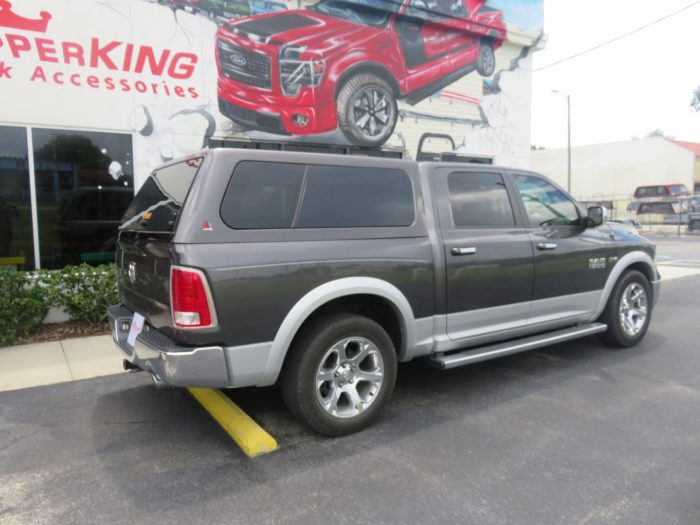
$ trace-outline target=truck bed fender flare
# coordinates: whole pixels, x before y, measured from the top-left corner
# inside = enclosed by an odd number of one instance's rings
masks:
[[[380,279],[367,277],[349,277],[328,282],[315,288],[302,297],[292,308],[284,319],[272,343],[266,364],[264,376],[260,382],[260,386],[273,385],[277,379],[281,370],[285,357],[294,337],[302,325],[316,310],[332,300],[351,295],[374,295],[386,299],[392,304],[399,315],[404,335],[404,348],[412,348],[415,344],[416,337],[415,328],[415,320],[411,306],[402,292],[392,284]]]
[[[652,281],[658,280],[658,273],[653,260],[646,252],[640,251],[634,251],[622,256],[612,269],[607,279],[600,298],[599,303],[595,312],[594,318],[598,318],[602,313],[606,305],[615,285],[623,273],[632,265],[636,263],[641,263],[649,267],[651,273],[657,278]]]

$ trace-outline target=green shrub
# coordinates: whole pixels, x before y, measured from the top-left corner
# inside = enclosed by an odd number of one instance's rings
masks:
[[[97,324],[107,321],[107,308],[119,301],[116,285],[116,267],[112,265],[92,266],[83,264],[79,266],[69,266],[59,270],[43,270],[36,272],[18,271],[0,268],[0,344],[5,345],[12,344],[20,337],[28,334],[41,325],[50,307],[63,308],[72,319]]]
[[[49,306],[49,302],[46,294],[42,287],[37,285],[34,275],[26,272],[7,269],[0,269],[0,344],[13,344],[17,338],[26,335],[40,326],[47,313]]]
[[[107,309],[119,300],[116,284],[116,267],[112,265],[91,266],[86,264],[82,264],[78,266],[68,266],[61,270],[41,272],[39,280],[46,289],[49,301],[52,306],[64,308],[72,319],[86,321],[92,324],[99,324],[107,321]]]

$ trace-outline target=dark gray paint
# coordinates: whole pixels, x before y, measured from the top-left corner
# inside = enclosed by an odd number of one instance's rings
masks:
[[[469,171],[461,169],[436,169],[433,178],[433,185],[437,198],[437,211],[439,217],[441,244],[446,263],[447,314],[531,301],[533,284],[533,255],[531,242],[526,229],[516,226],[505,228],[456,228],[451,215],[450,198],[447,182],[449,174],[454,171]],[[453,249],[474,248],[476,253],[459,255],[452,253]]]
[[[134,240],[125,234],[120,240],[117,256],[122,303],[147,315],[149,322],[181,345],[217,344],[231,346],[272,341],[289,309],[311,290],[324,283],[351,276],[372,276],[395,285],[407,298],[416,319],[491,306],[497,306],[603,287],[604,275],[588,269],[588,259],[605,252],[620,255],[639,248],[653,255],[653,246],[637,236],[610,238],[608,228],[543,231],[531,229],[524,219],[522,205],[507,170],[454,163],[419,163],[401,160],[305,153],[229,150],[208,151],[184,205],[173,237],[141,236]],[[364,165],[404,170],[412,180],[416,203],[416,220],[410,227],[244,231],[228,228],[219,215],[220,202],[236,163],[245,160],[273,160],[277,162],[313,163],[346,166]],[[436,209],[445,207],[445,200],[433,190],[432,179],[437,169],[463,171],[494,171],[503,174],[516,215],[516,228],[499,231],[440,230],[435,223]],[[203,269],[209,279],[220,324],[216,329],[190,332],[172,329],[169,310],[169,272],[171,263]],[[450,246],[477,245],[477,256],[464,263],[449,254]],[[554,239],[560,244],[557,253],[532,256],[538,238]],[[126,277],[129,262],[137,263],[137,283],[132,286]],[[202,224],[209,223],[213,231],[203,231]]]

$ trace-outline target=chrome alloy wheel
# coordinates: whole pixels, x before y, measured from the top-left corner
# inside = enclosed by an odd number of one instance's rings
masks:
[[[367,139],[371,141],[375,140],[389,133],[394,117],[395,108],[390,99],[391,94],[381,87],[371,85],[363,88],[356,94],[354,95],[350,115],[351,124]]]
[[[647,294],[644,288],[638,282],[631,282],[625,289],[621,297],[619,309],[619,317],[621,326],[626,335],[633,337],[637,335],[644,327],[648,313],[648,303]]]
[[[364,412],[378,397],[384,378],[384,363],[380,352],[374,343],[363,337],[350,337],[335,343],[325,354],[316,373],[316,398],[327,413],[338,418],[351,418]]]

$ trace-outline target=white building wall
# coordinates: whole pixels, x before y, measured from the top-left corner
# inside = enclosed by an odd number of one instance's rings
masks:
[[[650,138],[620,142],[576,147],[572,148],[572,182],[571,193],[578,198],[595,198],[603,196],[631,197],[638,186],[647,185],[681,183],[692,191],[694,174],[695,154],[663,138]],[[533,151],[531,161],[532,169],[549,177],[566,189],[567,183],[567,148]]]
[[[235,124],[219,112],[215,52],[217,24],[204,14],[196,15],[173,9],[152,0],[72,0],[66,3],[47,0],[12,2],[12,14],[0,17],[0,110],[0,125],[117,132],[133,135],[134,185],[138,188],[150,171],[165,161],[201,150],[209,138],[240,138],[350,144],[339,130],[297,136],[274,135]],[[404,146],[409,155],[415,155],[419,137],[426,132],[450,134],[462,153],[490,156],[500,165],[529,167],[532,55],[542,39],[543,0],[489,0],[488,6],[502,11],[508,39],[497,49],[495,73],[485,78],[473,70],[414,105],[400,99],[399,120],[387,146]],[[146,51],[152,52],[151,61],[139,61]],[[295,7],[301,0],[284,0],[288,7]]]

